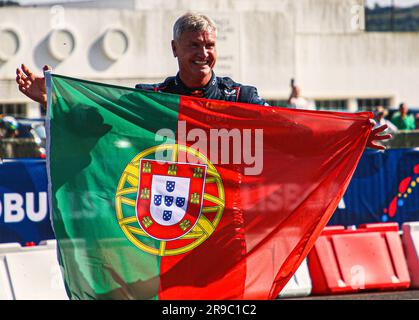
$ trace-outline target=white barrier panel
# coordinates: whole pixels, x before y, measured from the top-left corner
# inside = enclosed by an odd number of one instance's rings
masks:
[[[405,251],[407,263],[411,279],[411,288],[419,288],[419,222],[406,222],[408,223],[403,223],[402,227],[403,233],[402,238],[403,244]]]
[[[18,251],[22,248],[20,244],[18,243],[4,243],[0,244],[0,255],[2,255],[9,252],[14,252]]]
[[[0,245],[0,300],[64,300],[68,299],[64,286],[60,268],[57,260],[56,245],[56,240],[48,240],[40,245],[31,247],[22,247],[18,244],[4,244]]]
[[[306,258],[301,264],[293,276],[286,285],[283,289],[278,296],[278,298],[294,297],[301,296],[306,296],[310,295],[312,289],[312,285]]]
[[[9,277],[5,254],[12,252],[20,251],[21,247],[19,243],[7,243],[5,244],[0,244],[0,300],[12,300],[14,297]]]

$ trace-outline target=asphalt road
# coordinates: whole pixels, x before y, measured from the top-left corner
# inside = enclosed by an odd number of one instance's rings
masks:
[[[324,296],[313,296],[293,298],[288,298],[285,300],[419,300],[419,290],[405,290],[403,291],[397,291],[375,292],[367,292],[355,294],[330,295]]]

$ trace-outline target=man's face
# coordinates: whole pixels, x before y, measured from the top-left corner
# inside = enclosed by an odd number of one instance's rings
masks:
[[[217,55],[216,52],[216,32],[198,31],[188,31],[183,33],[177,41],[172,41],[172,48],[174,56],[178,58],[179,69],[182,80],[191,83],[196,83],[197,86],[206,84],[210,79],[212,75],[212,70],[216,62]]]

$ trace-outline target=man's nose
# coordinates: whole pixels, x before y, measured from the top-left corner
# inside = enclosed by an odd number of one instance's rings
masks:
[[[200,58],[207,58],[209,54],[208,53],[208,49],[204,46],[200,46],[202,47],[199,47],[198,53]]]

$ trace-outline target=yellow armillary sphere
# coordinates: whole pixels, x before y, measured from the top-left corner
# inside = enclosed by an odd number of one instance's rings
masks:
[[[190,147],[176,144],[164,144],[146,149],[135,156],[124,169],[118,184],[115,197],[116,213],[119,225],[127,238],[138,248],[152,255],[167,256],[182,254],[195,248],[211,236],[221,219],[225,205],[225,195],[222,180],[214,165],[200,152]],[[156,159],[156,154],[166,152],[171,155],[171,161],[166,164]],[[192,163],[178,162],[180,154],[196,160]],[[169,206],[174,210],[163,210]],[[198,160],[200,164],[195,164]]]

